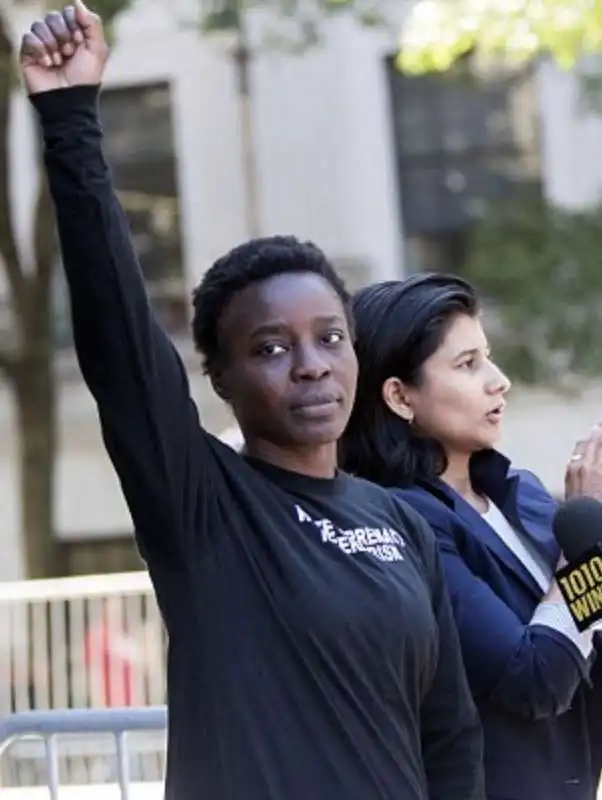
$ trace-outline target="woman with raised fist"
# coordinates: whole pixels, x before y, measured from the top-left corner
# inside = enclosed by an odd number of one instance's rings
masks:
[[[83,375],[97,403],[106,448],[117,472],[132,515],[138,547],[147,564],[169,635],[167,798],[179,800],[482,800],[481,731],[465,678],[453,619],[433,536],[421,517],[381,488],[336,471],[336,449],[354,400],[357,372],[347,291],[319,248],[286,236],[246,242],[215,262],[194,293],[193,336],[215,390],[232,407],[246,442],[240,455],[202,429],[181,360],[150,308],[123,212],[115,196],[103,153],[97,101],[108,52],[100,20],[80,4],[36,22],[22,42],[21,69],[44,134],[46,169],[56,209],[64,266],[70,293],[75,343]]]

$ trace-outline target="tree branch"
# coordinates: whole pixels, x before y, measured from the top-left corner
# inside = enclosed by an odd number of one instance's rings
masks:
[[[20,263],[15,236],[10,215],[10,161],[8,143],[8,136],[10,117],[10,104],[13,85],[13,47],[6,21],[0,13],[0,249],[1,259],[4,263],[8,280],[12,293],[13,302],[20,318],[25,314],[27,303],[27,282]]]

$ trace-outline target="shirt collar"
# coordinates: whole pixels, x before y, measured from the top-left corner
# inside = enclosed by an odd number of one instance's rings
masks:
[[[511,461],[505,456],[496,450],[490,449],[473,454],[470,461],[470,475],[475,489],[488,497],[499,507],[503,507],[507,501],[514,482],[510,473]],[[432,478],[430,479],[419,479],[417,482],[425,487],[428,491],[442,500],[445,504],[454,509],[459,498],[458,494],[440,478]]]

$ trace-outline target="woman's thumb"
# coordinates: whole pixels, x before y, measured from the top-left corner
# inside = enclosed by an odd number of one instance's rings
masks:
[[[76,15],[76,20],[78,25],[83,32],[93,28],[98,19],[96,15],[91,13],[82,0],[74,0],[74,3]]]

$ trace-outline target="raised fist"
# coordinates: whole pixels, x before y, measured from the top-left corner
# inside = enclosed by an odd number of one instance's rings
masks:
[[[80,0],[75,0],[75,4],[68,6],[61,12],[50,12],[41,20],[35,22],[28,33],[23,37],[20,52],[20,64],[28,94],[35,94],[78,85],[96,85],[101,82],[109,52],[100,18],[88,10]]]

